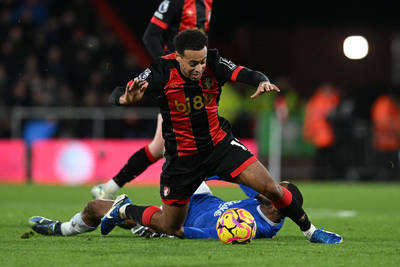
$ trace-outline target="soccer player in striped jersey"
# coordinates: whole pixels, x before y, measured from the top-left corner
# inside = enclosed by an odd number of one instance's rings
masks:
[[[102,220],[101,227],[102,234],[107,234],[122,220],[126,218],[132,219],[140,224],[160,232],[183,237],[183,224],[187,214],[189,199],[206,177],[218,176],[223,180],[248,186],[269,199],[282,215],[291,219],[297,224],[308,240],[312,242],[339,243],[343,240],[338,235],[316,228],[311,222],[297,199],[293,197],[290,191],[276,183],[270,173],[252,153],[233,136],[229,122],[218,115],[218,105],[221,94],[221,87],[226,81],[241,82],[257,88],[251,97],[252,99],[271,91],[280,91],[278,87],[271,83],[265,74],[236,64],[229,60],[220,56],[217,50],[207,48],[207,36],[198,30],[186,30],[175,36],[174,45],[176,51],[157,60],[146,70],[126,85],[125,89],[117,87],[110,96],[111,101],[117,105],[128,105],[141,100],[145,92],[157,101],[163,119],[162,132],[165,143],[165,161],[160,180],[160,193],[163,204],[162,209],[155,206],[145,206],[130,204],[126,198],[117,198],[113,206]]]
[[[187,29],[198,29],[208,34],[210,27],[212,4],[212,0],[163,0],[153,15],[146,29],[143,37],[143,41],[148,51],[154,59],[169,53],[174,52],[173,39],[177,34]]]
[[[160,181],[160,192],[162,203],[162,209],[156,206],[134,205],[126,195],[119,196],[101,221],[101,233],[106,235],[117,225],[122,225],[127,218],[158,232],[181,237],[193,237],[199,234],[198,230],[184,227],[191,197],[206,177],[218,176],[222,180],[247,186],[267,198],[283,217],[288,217],[296,223],[305,236],[310,242],[336,244],[341,243],[342,239],[339,235],[316,228],[310,221],[302,206],[301,201],[286,187],[276,183],[268,171],[246,147],[234,138],[228,121],[218,115],[218,104],[221,94],[221,86],[227,81],[243,82],[257,88],[251,98],[255,98],[267,92],[279,90],[263,73],[238,65],[220,56],[217,50],[207,49],[207,36],[197,30],[185,30],[175,38],[176,52],[163,57],[156,61],[138,77],[128,83],[125,88],[116,88],[110,96],[110,101],[118,105],[126,105],[139,101],[146,92],[157,100],[163,119],[162,131],[165,142],[165,161]],[[53,225],[51,229],[55,228],[58,224],[40,217],[35,217],[30,220],[33,227],[49,224]],[[72,220],[71,226],[75,225],[77,220]]]
[[[173,38],[180,32],[187,29],[198,29],[208,34],[210,28],[210,24],[212,5],[212,0],[163,0],[158,8],[154,13],[144,33],[143,40],[146,48],[154,60],[164,55],[174,51],[173,42]],[[147,145],[133,154],[129,159],[124,167],[119,171],[115,177],[103,184],[95,185],[91,190],[92,196],[96,199],[113,199],[118,190],[146,170],[146,168],[163,157],[164,147],[164,140],[162,136],[161,129],[162,119],[159,113],[157,120],[157,125],[156,132],[151,142]]]

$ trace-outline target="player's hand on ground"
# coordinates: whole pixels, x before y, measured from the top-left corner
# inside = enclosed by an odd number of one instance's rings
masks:
[[[280,90],[276,85],[269,83],[271,82],[265,81],[260,83],[256,91],[252,96],[251,94],[251,99],[253,99],[266,92],[273,91],[280,92]]]
[[[134,79],[129,81],[126,86],[125,91],[125,92],[120,98],[120,104],[129,104],[134,103],[138,101],[142,98],[145,91],[148,86],[148,82],[144,80],[137,78]]]
[[[142,237],[146,238],[163,237],[163,234],[161,234],[154,232],[147,227],[139,224],[136,225],[136,226],[131,229],[132,234]]]
[[[148,227],[137,224],[136,226],[131,229],[132,234],[142,237],[150,237],[153,233]]]
[[[132,234],[142,237],[147,238],[155,238],[159,237],[163,238],[164,237],[171,238],[175,238],[175,236],[164,234],[162,234],[154,232],[147,227],[139,224],[136,225],[136,226],[131,229]]]

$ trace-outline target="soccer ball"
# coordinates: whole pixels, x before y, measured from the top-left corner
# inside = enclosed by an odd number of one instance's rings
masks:
[[[216,225],[216,229],[219,239],[225,244],[245,244],[250,242],[254,237],[256,233],[257,228],[255,220],[251,213],[244,209],[240,208],[232,208],[225,211],[219,218]]]

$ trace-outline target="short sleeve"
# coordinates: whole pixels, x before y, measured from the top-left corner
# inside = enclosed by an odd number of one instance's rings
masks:
[[[153,15],[150,22],[165,30],[173,23],[176,18],[178,13],[181,9],[183,5],[183,0],[165,0],[160,3],[160,4],[158,8]]]

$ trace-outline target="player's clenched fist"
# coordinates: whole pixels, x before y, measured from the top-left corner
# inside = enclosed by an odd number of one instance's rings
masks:
[[[276,85],[272,84],[271,83],[267,81],[264,81],[260,83],[256,91],[251,97],[253,99],[266,92],[271,91],[275,91],[280,92],[280,90]]]
[[[126,86],[125,91],[125,93],[121,96],[119,100],[120,104],[129,104],[134,103],[142,99],[144,93],[148,85],[148,82],[139,78],[135,78],[135,79],[129,81]]]

